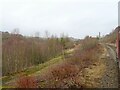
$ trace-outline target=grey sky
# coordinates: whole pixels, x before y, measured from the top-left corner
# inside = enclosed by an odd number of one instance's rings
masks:
[[[86,36],[86,35],[90,35],[95,36],[100,32],[104,35],[112,31],[118,24],[118,1],[120,0],[0,0],[0,9],[1,13],[0,22],[0,30],[4,31],[8,31],[10,32],[15,28],[19,28],[21,33],[25,35],[34,35],[35,32],[39,31],[41,36],[43,36],[45,31],[47,30],[51,34],[55,34],[59,35],[64,32],[64,33],[76,38],[82,38]]]

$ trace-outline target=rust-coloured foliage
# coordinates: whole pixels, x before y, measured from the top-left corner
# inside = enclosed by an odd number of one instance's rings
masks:
[[[17,88],[37,88],[37,84],[35,78],[30,76],[20,76],[20,77],[17,81]]]
[[[78,72],[79,71],[79,67],[78,69],[75,65],[72,65],[68,63],[64,64],[61,64],[60,66],[53,69],[52,72],[53,77],[58,80],[63,80],[63,79],[75,76]]]

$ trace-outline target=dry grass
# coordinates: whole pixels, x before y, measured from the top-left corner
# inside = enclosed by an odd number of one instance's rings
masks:
[[[96,48],[97,43],[98,45],[98,40],[95,38],[85,38],[82,43],[81,46],[80,50],[81,48],[81,50],[85,50],[88,51],[86,50],[93,49],[95,46]]]
[[[69,64],[71,63],[63,62],[65,63],[61,63],[53,67],[52,67],[50,71],[48,71],[47,75],[46,75],[43,77],[42,78],[46,77],[46,79],[42,80],[43,81],[39,83],[40,87],[56,88],[69,88],[73,86],[77,86],[78,88],[78,85],[76,83],[75,78],[79,71],[79,68],[77,66],[73,65]],[[43,84],[44,82],[44,86]],[[81,87],[80,85],[79,87]]]

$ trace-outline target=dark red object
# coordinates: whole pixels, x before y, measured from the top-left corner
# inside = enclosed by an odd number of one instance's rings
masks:
[[[117,35],[116,46],[117,57],[120,62],[120,26],[116,28],[117,32]]]

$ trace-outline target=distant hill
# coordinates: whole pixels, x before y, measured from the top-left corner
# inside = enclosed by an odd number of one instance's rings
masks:
[[[102,39],[103,42],[108,43],[116,43],[117,31],[119,28],[120,30],[120,26],[117,27],[111,32],[104,37]]]

